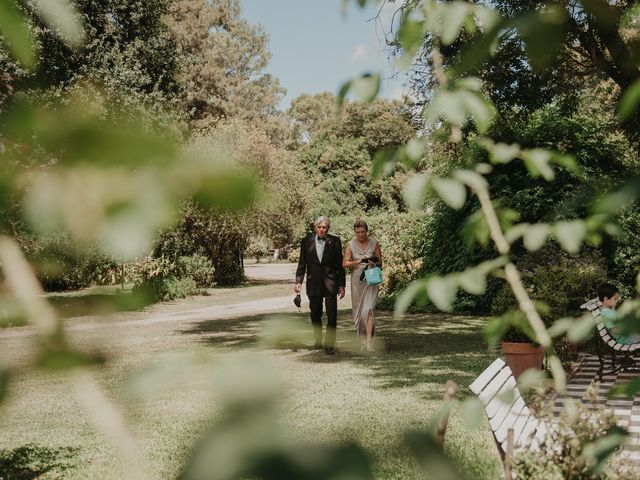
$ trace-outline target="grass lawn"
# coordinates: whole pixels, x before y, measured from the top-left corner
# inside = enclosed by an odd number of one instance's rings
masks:
[[[349,310],[340,311],[337,352],[334,357],[306,348],[268,347],[261,340],[269,315],[207,320],[148,323],[125,322],[105,324],[104,328],[80,329],[71,333],[72,342],[82,348],[95,345],[109,354],[106,365],[94,373],[100,385],[115,402],[124,407],[149,479],[175,479],[193,444],[219,413],[220,408],[211,378],[212,367],[241,350],[259,351],[269,359],[285,385],[280,422],[291,430],[293,436],[307,442],[359,442],[371,456],[376,479],[411,479],[426,478],[403,445],[403,431],[424,428],[441,405],[444,381],[452,378],[461,386],[459,397],[470,395],[466,387],[496,356],[485,348],[481,335],[482,319],[467,317],[415,315],[398,322],[383,312],[378,319],[378,350],[374,356],[365,356],[354,349]],[[22,479],[123,479],[127,474],[109,439],[97,430],[74,396],[66,377],[36,370],[14,377],[9,398],[0,408],[2,435],[0,441],[0,477],[11,478],[7,465],[18,465],[16,458],[25,458]],[[451,417],[445,448],[471,479],[499,479],[501,470],[498,455],[486,422],[479,431],[466,431],[456,410]],[[197,364],[171,372],[148,395],[136,396],[130,393],[138,371],[152,364],[179,365],[182,354],[198,356]],[[0,365],[15,363],[31,353],[33,337],[0,334]],[[234,292],[234,302],[290,292],[290,286],[277,284],[273,286],[257,285]],[[230,302],[228,295],[217,299],[206,297],[158,308]],[[284,314],[308,334],[311,330],[305,312]]]

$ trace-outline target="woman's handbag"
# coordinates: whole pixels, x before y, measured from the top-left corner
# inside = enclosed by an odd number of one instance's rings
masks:
[[[374,268],[365,269],[364,272],[366,281],[368,286],[380,284],[383,281],[382,276],[382,272],[380,267],[372,267]]]

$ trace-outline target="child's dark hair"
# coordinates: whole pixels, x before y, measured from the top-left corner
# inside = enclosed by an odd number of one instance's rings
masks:
[[[619,292],[617,287],[610,283],[602,283],[598,288],[598,297],[601,302],[606,298],[612,298],[615,294]]]

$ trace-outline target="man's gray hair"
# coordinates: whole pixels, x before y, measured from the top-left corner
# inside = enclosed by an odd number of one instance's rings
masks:
[[[326,222],[328,228],[329,226],[330,228],[330,220],[328,216],[326,216],[322,215],[317,218],[314,223],[314,226],[316,226],[323,222]]]

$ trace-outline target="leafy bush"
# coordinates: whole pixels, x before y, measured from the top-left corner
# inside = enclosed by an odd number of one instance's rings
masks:
[[[597,287],[607,279],[606,263],[602,253],[595,249],[589,249],[577,255],[573,256],[565,252],[554,243],[549,243],[546,247],[536,252],[527,253],[516,260],[516,265],[520,270],[523,282],[533,300],[544,303],[548,306],[548,311],[541,312],[548,325],[559,318],[566,316],[580,316],[580,304],[596,295]],[[507,286],[503,285],[492,301],[492,315],[502,315],[508,308],[518,306],[515,298]]]
[[[37,275],[46,291],[61,291],[78,289],[87,287],[104,279],[103,273],[109,270],[117,268],[117,263],[102,252],[95,246],[82,245],[74,241],[65,233],[42,235],[28,235],[21,238],[21,245],[27,257],[35,266]]]
[[[513,479],[518,480],[540,479],[559,480],[618,480],[636,478],[640,475],[638,467],[630,461],[615,455],[604,465],[600,465],[601,458],[606,459],[596,447],[596,442],[609,433],[616,433],[616,419],[613,411],[604,409],[598,402],[599,384],[593,383],[586,392],[587,401],[596,407],[591,408],[581,402],[575,402],[577,413],[572,416],[565,412],[557,419],[549,412],[543,413],[541,418],[546,418],[548,424],[552,422],[555,428],[549,428],[539,450],[527,449],[516,455],[513,471]],[[624,439],[625,435],[621,433],[616,435],[618,440]],[[615,442],[611,447],[616,448]]]
[[[203,255],[197,254],[189,256],[182,256],[177,261],[175,271],[178,277],[183,278],[192,278],[199,288],[214,287],[214,267],[211,261]]]
[[[503,112],[492,128],[492,135],[497,141],[518,144],[524,147],[541,147],[574,153],[585,174],[581,177],[559,168],[554,182],[548,182],[530,176],[522,162],[512,162],[506,165],[496,165],[486,177],[491,185],[491,197],[500,208],[518,211],[522,223],[555,222],[559,220],[586,216],[592,198],[600,196],[602,192],[615,188],[637,169],[637,156],[632,145],[615,127],[615,121],[605,115],[584,114],[579,110],[569,115],[561,113],[559,105],[551,105],[526,115]],[[421,253],[424,271],[442,275],[461,270],[493,257],[494,253],[490,245],[471,244],[465,236],[469,219],[478,209],[477,200],[472,196],[460,210],[454,211],[437,198],[429,198],[426,205],[433,215],[422,231],[423,245]],[[630,291],[640,266],[640,258],[636,252],[635,241],[640,235],[640,218],[637,207],[631,207],[621,213],[619,219],[624,236],[617,239],[606,239],[601,248],[602,255],[606,258],[607,276],[618,283],[622,293]],[[446,177],[453,169],[470,167],[479,162],[487,162],[487,153],[473,142],[467,142],[454,148],[439,146],[426,159],[422,169],[433,175]],[[502,289],[500,281],[493,280],[488,283],[486,294],[477,297],[461,294],[454,305],[454,312],[461,313],[487,314],[505,300],[496,297]],[[583,283],[575,288],[584,289],[585,296],[594,291]],[[513,253],[515,259],[524,254],[516,247]],[[570,311],[562,306],[551,310],[566,312]]]
[[[250,257],[254,257],[258,264],[262,258],[268,256],[268,245],[264,239],[259,239],[254,238],[250,242],[245,251],[245,254]]]
[[[292,248],[288,250],[288,254],[286,258],[288,262],[295,263],[299,262],[299,258],[300,252],[299,245],[296,245],[297,248]]]
[[[631,296],[636,277],[640,270],[640,252],[637,247],[637,241],[640,236],[640,212],[637,204],[624,209],[618,216],[618,220],[622,233],[621,237],[607,240],[604,245],[603,249],[608,260],[611,273],[611,277],[617,284],[623,297]]]
[[[200,255],[178,257],[177,261],[163,257],[159,258],[148,258],[138,263],[136,268],[134,291],[156,301],[163,301],[186,297],[200,293],[202,287],[209,287],[213,285],[213,266],[206,258]]]
[[[187,202],[182,207],[178,222],[171,228],[161,233],[156,241],[153,251],[153,258],[162,258],[172,263],[176,264],[181,257],[187,257],[199,255],[208,259],[213,266],[214,282],[220,285],[239,284],[244,278],[244,273],[241,262],[245,236],[247,219],[237,215],[209,212],[200,207],[194,202]]]
[[[149,293],[157,301],[166,301],[183,298],[199,293],[199,290],[194,279],[190,277],[178,278],[174,276],[168,276],[166,277],[157,277],[144,284],[137,286],[135,289],[139,291],[142,290]]]

